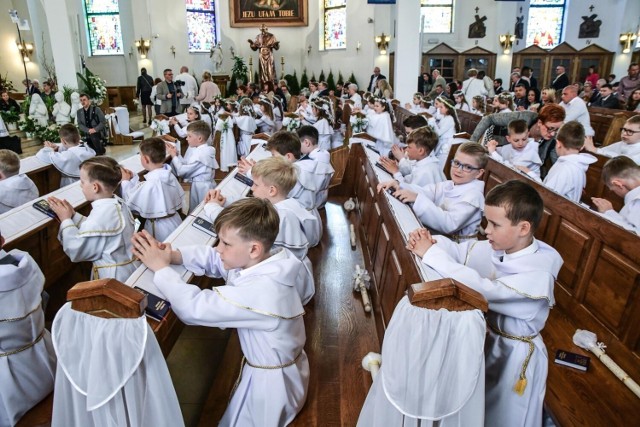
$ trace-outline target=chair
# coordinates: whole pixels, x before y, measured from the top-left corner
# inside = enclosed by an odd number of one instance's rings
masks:
[[[134,140],[142,140],[144,137],[144,132],[140,131],[132,131],[129,126],[129,113],[127,107],[114,107],[110,109],[111,114],[109,116],[111,136],[113,144],[118,145],[132,145]]]

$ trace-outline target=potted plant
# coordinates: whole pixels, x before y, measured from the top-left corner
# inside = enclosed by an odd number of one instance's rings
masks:
[[[22,131],[26,133],[27,138],[33,138],[33,133],[37,130],[36,125],[34,120],[27,116],[26,116],[24,120],[21,120],[18,124],[18,128]]]
[[[247,77],[248,69],[246,64],[243,58],[238,56],[233,55],[233,65],[231,70],[232,72],[232,78],[235,78],[238,86],[247,82]]]
[[[81,80],[84,85],[83,91],[88,95],[94,105],[101,105],[107,96],[106,80],[101,79],[99,76],[93,73],[87,68],[85,68],[85,74],[77,73],[78,78]]]
[[[7,127],[8,131],[13,131],[17,130],[17,124],[20,118],[18,110],[12,109],[6,111],[0,112],[0,114]]]

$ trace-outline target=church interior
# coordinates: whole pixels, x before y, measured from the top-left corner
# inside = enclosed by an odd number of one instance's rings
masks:
[[[276,365],[248,360],[281,344],[257,343],[223,322],[200,323],[167,305],[152,268],[131,255],[136,272],[116,280],[96,275],[96,258],[72,259],[65,245],[65,221],[48,204],[41,210],[32,201],[0,212],[0,385],[23,374],[30,379],[13,390],[0,390],[0,426],[62,426],[74,419],[102,425],[178,425],[405,426],[431,425],[622,426],[640,418],[640,220],[640,193],[631,187],[619,194],[604,173],[612,156],[600,150],[633,139],[636,151],[628,151],[640,187],[640,75],[640,2],[636,0],[475,0],[184,0],[0,0],[0,90],[17,103],[15,109],[1,107],[0,150],[19,153],[20,173],[34,181],[39,201],[68,200],[73,228],[76,214],[88,216],[97,203],[87,198],[86,171],[78,168],[74,184],[64,187],[65,172],[53,161],[43,164],[42,150],[64,151],[63,126],[93,121],[88,112],[100,109],[105,129],[95,143],[138,183],[149,173],[141,142],[158,137],[174,147],[175,157],[186,158],[196,131],[186,122],[188,105],[208,105],[199,116],[208,123],[214,168],[212,189],[225,201],[256,197],[257,178],[245,171],[273,154],[270,136],[280,127],[295,132],[304,121],[305,101],[313,112],[326,105],[331,131],[326,152],[331,172],[324,181],[325,201],[310,207],[320,224],[321,239],[305,253],[316,292],[303,307],[303,350]],[[439,173],[445,179],[480,169],[479,234],[443,233],[462,245],[468,239],[487,243],[487,195],[510,181],[526,182],[545,206],[530,236],[562,257],[545,296],[536,296],[545,279],[537,274],[528,289],[517,289],[493,276],[485,280],[541,307],[542,314],[523,314],[532,308],[517,300],[498,327],[519,326],[530,333],[497,332],[490,322],[505,300],[463,279],[468,259],[447,276],[413,249],[425,235],[412,234],[428,226],[418,212],[419,197],[406,202],[384,184],[395,179],[398,189],[411,189],[394,147],[383,145],[371,113],[376,107],[389,112],[393,142],[405,146],[412,141],[410,121],[418,115],[437,130],[441,113],[467,94],[478,70],[489,78],[481,112],[459,109]],[[508,138],[512,127],[484,120],[500,114],[498,89],[516,92],[527,69],[526,94],[537,79],[536,100],[510,112],[526,123],[530,141],[555,141],[563,120],[543,119],[547,103],[540,93],[554,88],[557,104],[565,101],[565,87],[575,86],[587,114],[580,147],[593,158],[575,201],[486,152],[486,167],[463,163],[469,141],[487,144],[492,134]],[[180,215],[180,224],[164,239],[174,249],[192,245],[225,246],[214,220],[204,220],[210,198],[189,201],[198,181],[178,176],[181,207],[162,216]],[[140,354],[114,359],[64,354],[62,325],[71,321],[68,307],[107,322],[144,320],[145,305],[157,307],[139,326],[86,330],[87,337],[106,335],[90,344],[117,352]],[[246,151],[240,150],[244,129],[216,104],[242,106],[243,89],[261,91],[268,80],[272,91],[252,102],[281,106],[278,128],[250,131]],[[272,375],[253,385],[262,396],[283,394],[292,402],[298,385],[286,371],[300,365],[300,355],[307,359],[303,403],[276,416],[247,397],[238,409],[231,396],[245,389],[251,371]],[[43,293],[16,295],[8,268],[15,250],[28,254],[43,276]],[[228,282],[203,267],[193,269],[172,265],[179,281],[192,284],[241,310],[257,312],[214,291]],[[36,371],[12,361],[46,343],[60,352],[47,386],[38,385]],[[198,85],[190,103],[159,97],[161,84],[177,95],[185,73]],[[600,214],[596,199],[609,201],[610,210],[627,216],[631,229]],[[517,376],[496,384],[494,370],[510,356]],[[597,87],[604,95],[609,87],[616,105],[608,109],[584,93]],[[491,360],[484,336],[514,342]],[[216,84],[215,102],[194,101],[205,79]],[[38,314],[27,337],[14,338],[16,327]],[[327,101],[312,101],[317,83],[324,83]],[[593,331],[597,337],[578,345],[577,330]],[[126,361],[144,372],[123,374],[117,364]],[[485,401],[508,407],[509,417],[496,414]],[[47,391],[13,413],[34,389]],[[12,191],[1,183],[7,177],[0,154],[0,193]],[[140,230],[156,222],[134,212]],[[105,369],[83,374],[78,366],[96,366],[102,359]],[[179,174],[169,148],[164,168]],[[83,327],[66,333],[69,342],[78,342]],[[223,149],[232,141],[238,147],[227,162]],[[152,105],[144,102],[145,85],[153,86]],[[36,97],[45,104],[45,114],[33,110]],[[275,103],[273,91],[283,86],[288,91]],[[391,95],[380,93],[378,81],[387,81]],[[284,315],[267,313],[268,320],[292,321]],[[50,96],[33,96],[34,81],[39,93],[54,88]],[[447,82],[436,94],[436,77]],[[494,385],[509,397],[496,399]],[[79,132],[87,144],[93,131]],[[43,303],[34,309],[28,295]],[[366,112],[368,92],[376,92]],[[36,273],[23,283],[39,283]],[[310,155],[302,150],[296,165]],[[442,199],[433,209],[447,209]],[[555,89],[560,76],[568,83]],[[121,260],[105,268],[122,268]]]

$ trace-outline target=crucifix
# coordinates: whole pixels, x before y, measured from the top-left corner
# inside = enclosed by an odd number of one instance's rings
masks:
[[[476,7],[475,9],[476,15],[479,11],[479,7]]]
[[[595,7],[592,5],[589,7],[590,12],[592,12]]]

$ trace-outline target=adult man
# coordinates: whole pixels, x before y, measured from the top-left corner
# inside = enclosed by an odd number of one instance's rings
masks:
[[[318,84],[318,89],[319,91],[318,96],[323,97],[327,97],[330,95],[328,87],[326,82],[324,81],[320,81]]]
[[[640,79],[639,75],[640,71],[640,65],[637,63],[631,63],[628,69],[628,75],[620,79],[618,92],[619,100],[626,101],[633,91],[635,89],[639,87],[640,83]]]
[[[486,96],[488,92],[485,87],[483,81],[477,78],[478,72],[475,68],[470,68],[467,73],[468,79],[463,82],[462,91],[465,96],[466,100],[472,100],[476,96]]]
[[[558,65],[555,70],[557,75],[551,84],[552,88],[556,90],[557,92],[560,91],[569,85],[569,81],[568,77],[565,73],[565,67],[561,65]]]
[[[431,93],[429,91],[428,97],[433,100],[435,97],[439,96],[443,93],[444,89],[447,85],[447,83],[443,76],[442,77],[438,69],[432,71],[432,76],[433,80]],[[437,88],[438,84],[441,87],[442,91],[437,92]]]
[[[518,84],[524,84],[527,91],[530,85],[528,80],[522,78],[520,72],[512,72],[510,78],[511,79],[510,83],[509,92],[515,93],[515,89]]]
[[[187,107],[193,103],[195,95],[198,93],[198,88],[197,83],[195,79],[189,72],[189,68],[186,66],[182,66],[180,70],[180,74],[176,76],[175,81],[178,82],[180,81],[184,83],[181,88],[183,95],[180,99],[180,112],[185,111]]]
[[[618,98],[613,95],[613,90],[611,84],[604,84],[600,89],[598,99],[591,104],[591,106],[596,107],[615,109],[619,109],[620,107]]]
[[[533,77],[533,71],[530,67],[526,66],[522,68],[521,74],[522,78],[524,78],[528,80],[529,84],[529,88],[537,88],[537,81],[538,80]]]
[[[489,97],[493,97],[495,96],[495,92],[493,84],[493,80],[489,77],[486,74],[484,70],[479,70],[481,71],[478,71],[477,79],[483,81],[484,86],[487,92],[487,96]],[[469,102],[471,102],[470,99]]]
[[[53,91],[52,90],[52,85],[50,81],[44,81],[43,86],[43,90],[41,94],[40,95],[42,99],[45,103],[46,105],[50,105],[47,103],[51,103],[51,104],[55,102],[54,95],[55,95]]]
[[[356,84],[352,83],[348,86],[349,99],[353,101],[354,103],[353,107],[356,108],[362,108],[362,97],[357,93],[358,87]]]
[[[380,68],[376,66],[375,68],[374,66],[373,74],[371,75],[367,90],[372,93],[376,90],[377,86],[377,81],[382,79],[386,79],[386,77],[385,76],[380,74]]]
[[[25,79],[21,82],[25,85],[26,89],[26,93],[29,97],[30,96],[34,94],[41,94],[39,87],[39,81],[36,79],[31,80]]]
[[[183,95],[183,91],[178,91],[173,81],[173,73],[171,69],[165,69],[163,73],[165,80],[157,85],[156,98],[161,100],[160,113],[169,116],[174,116],[178,114],[179,100]]]
[[[143,115],[143,123],[147,123],[147,114],[148,116],[148,123],[151,124],[152,116],[152,110],[153,102],[150,97],[152,90],[154,85],[153,78],[147,74],[146,68],[141,68],[141,75],[137,78],[136,93],[136,98],[138,98],[142,109]]]
[[[585,136],[594,136],[594,131],[590,124],[590,116],[586,104],[582,99],[578,97],[578,90],[576,86],[572,85],[567,85],[562,91],[560,106],[565,109],[566,115],[565,121],[577,121],[582,124],[585,130]]]
[[[497,95],[503,92],[504,90],[502,86],[503,81],[502,80],[501,78],[496,78],[493,82],[494,90],[494,94]]]
[[[514,102],[517,111],[524,111],[528,109],[529,104],[527,96],[527,86],[523,83],[518,83],[515,87],[514,95],[515,93]]]
[[[79,95],[82,108],[77,111],[76,118],[77,127],[83,138],[91,148],[95,151],[97,155],[101,155],[105,153],[105,149],[103,145],[103,134],[106,130],[106,123],[104,114],[100,108],[92,105],[90,100],[87,94],[83,93]]]

